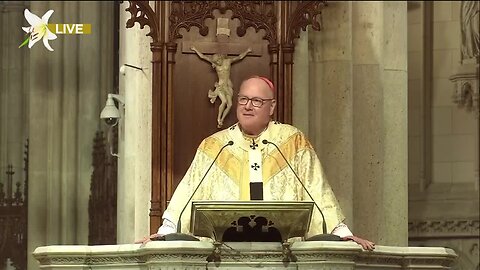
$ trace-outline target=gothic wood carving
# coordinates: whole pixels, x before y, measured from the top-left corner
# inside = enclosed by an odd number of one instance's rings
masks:
[[[28,228],[27,224],[28,220],[28,154],[29,146],[27,138],[24,152],[24,174],[23,176],[24,180],[23,191],[22,193],[20,181],[14,181],[15,172],[13,166],[9,164],[5,173],[7,176],[5,182],[6,186],[0,180],[0,269],[10,269],[11,266],[18,270],[27,270],[27,232]],[[8,259],[11,265],[7,265]]]
[[[294,43],[295,39],[299,38],[301,29],[306,30],[308,25],[312,25],[313,29],[318,31],[321,30],[321,12],[326,5],[326,1],[285,1],[281,7],[281,18],[285,18],[287,22],[282,24],[282,45],[282,59],[283,64],[280,76],[283,80],[279,82],[279,85],[283,90],[277,98],[279,103],[284,105],[280,106],[278,111],[279,119],[283,119],[284,122],[291,123],[292,121],[292,106],[293,72],[293,58],[295,45]]]
[[[149,1],[129,1],[129,7],[125,10],[131,14],[131,18],[127,21],[126,28],[130,28],[134,26],[135,22],[139,23],[141,28],[147,24],[150,29],[149,36],[154,40],[151,44],[152,58],[152,175],[152,184],[150,218],[150,228],[157,228],[160,224],[160,219],[162,212],[166,207],[166,200],[160,198],[167,198],[168,188],[167,183],[171,182],[171,172],[167,171],[167,168],[172,167],[172,147],[173,135],[171,129],[170,119],[172,119],[171,104],[168,100],[171,95],[168,91],[167,82],[163,75],[166,66],[165,59],[162,57],[164,48],[164,26],[160,27],[161,18],[166,18],[166,7],[167,3],[163,1],[155,1],[155,10],[149,6]]]
[[[250,27],[254,28],[257,32],[262,29],[265,30],[264,40],[268,40],[270,46],[274,46],[278,44],[277,37],[277,29],[276,31],[277,24],[276,7],[274,1],[258,1],[258,3],[247,5],[241,1],[226,1],[226,8],[234,11],[232,18],[236,18],[240,20],[241,24],[237,29],[238,36],[242,37],[246,34],[246,30]]]
[[[153,63],[152,86],[152,189],[150,229],[153,233],[161,223],[161,216],[167,205],[167,201],[173,193],[173,155],[174,151],[173,108],[173,68],[175,64],[175,54],[177,50],[177,40],[182,39],[181,29],[190,30],[193,26],[198,27],[200,36],[207,36],[209,30],[205,23],[205,19],[214,19],[214,11],[218,10],[222,15],[228,10],[232,12],[232,19],[238,19],[240,23],[236,30],[238,36],[243,37],[251,26],[257,33],[261,30],[265,31],[263,39],[268,41],[268,52],[270,56],[270,75],[276,86],[277,110],[274,115],[277,120],[290,124],[292,120],[292,72],[294,45],[294,39],[298,38],[300,29],[305,29],[310,23],[315,31],[321,28],[321,11],[325,5],[325,1],[304,1],[296,3],[290,1],[155,1],[155,9],[150,8],[148,1],[129,1],[129,7],[125,10],[130,13],[131,17],[127,22],[126,27],[131,29],[137,21],[142,29],[147,24],[150,28],[149,36],[153,38],[151,45]]]
[[[262,29],[265,30],[265,34],[264,39],[269,41],[271,45],[277,44],[277,34],[276,27],[277,19],[275,11],[275,5],[274,1],[255,1],[250,3],[242,1],[172,1],[172,6],[169,18],[170,23],[169,32],[169,41],[172,42],[183,37],[178,31],[183,28],[190,32],[191,27],[195,26],[199,28],[199,32],[202,36],[206,36],[209,30],[205,23],[206,18],[214,19],[213,12],[216,8],[223,14],[228,10],[233,11],[232,19],[239,19],[240,25],[237,29],[237,33],[239,37],[243,37],[246,33],[247,28],[253,27],[257,32]]]
[[[305,31],[308,25],[311,25],[313,30],[320,31],[322,27],[322,23],[321,16],[322,11],[326,5],[326,1],[298,1],[296,7],[293,12],[289,17],[289,21],[287,25],[287,31],[286,35],[285,44],[293,44],[295,39],[299,38],[301,30]]]
[[[209,1],[172,1],[171,6],[171,12],[169,18],[170,23],[169,32],[169,41],[172,42],[183,37],[178,31],[183,28],[190,32],[191,27],[195,26],[199,28],[199,32],[202,36],[206,36],[209,30],[205,23],[205,19],[209,18],[214,19],[212,12],[217,7],[216,3]]]
[[[152,9],[149,4],[149,1],[129,1],[129,7],[125,10],[131,14],[131,18],[127,20],[126,25],[127,28],[130,28],[134,26],[135,22],[139,23],[141,29],[148,25],[150,30],[147,36],[150,36],[154,41],[158,41],[160,35],[159,26],[157,15]]]

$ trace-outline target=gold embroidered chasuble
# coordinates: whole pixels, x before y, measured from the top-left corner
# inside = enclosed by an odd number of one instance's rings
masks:
[[[326,220],[328,234],[344,220],[344,216],[330,186],[327,181],[319,160],[310,143],[301,131],[290,125],[271,121],[266,130],[256,138],[249,138],[244,135],[237,124],[216,133],[203,140],[198,148],[193,161],[174,193],[163,217],[176,224],[180,212],[207,170],[222,147],[232,140],[234,145],[226,147],[221,153],[194,196],[192,200],[250,200],[250,181],[263,181],[263,199],[267,201],[271,200],[288,201],[312,201],[303,188],[276,148],[270,144],[265,145],[261,142],[265,139],[274,143],[278,146],[322,210]],[[307,237],[322,233],[322,217],[315,207],[313,217]],[[191,202],[182,215],[182,232],[189,233],[191,209]]]

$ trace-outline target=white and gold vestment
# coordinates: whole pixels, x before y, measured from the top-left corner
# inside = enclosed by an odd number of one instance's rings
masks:
[[[163,225],[158,229],[158,234],[167,234],[176,231],[176,225],[180,212],[187,203],[187,201],[222,147],[230,141],[235,143],[231,146],[227,146],[221,153],[194,196],[192,200],[216,200],[220,201],[235,200],[250,200],[250,182],[263,182],[263,200],[268,201],[272,200],[289,201],[312,201],[274,145],[261,143],[264,139],[274,143],[279,147],[322,211],[326,220],[328,233],[334,233],[340,236],[346,236],[352,234],[343,223],[344,216],[330,186],[327,181],[320,162],[312,146],[304,134],[294,126],[271,121],[266,129],[256,138],[247,137],[242,132],[238,124],[214,134],[203,140],[197,150],[191,165],[175,191],[169,204],[163,216]],[[322,233],[322,217],[315,207],[312,220],[307,237]],[[182,215],[181,224],[181,232],[189,233],[191,202],[189,205]]]

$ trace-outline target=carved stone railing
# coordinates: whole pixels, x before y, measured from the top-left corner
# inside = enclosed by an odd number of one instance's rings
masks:
[[[480,269],[479,256],[479,248],[480,222],[478,218],[472,219],[459,219],[437,220],[412,220],[408,222],[409,232],[409,244],[416,246],[447,246],[456,252],[458,256],[454,269],[462,270],[465,269]]]
[[[162,242],[150,242],[143,246],[139,244],[134,244],[99,246],[49,246],[39,247],[34,251],[33,255],[39,262],[42,269],[131,269],[235,269],[239,268],[244,269],[264,268],[273,269],[335,269],[340,270],[357,269],[451,269],[457,256],[453,250],[447,248],[433,247],[405,247],[377,246],[375,251],[365,251],[359,246],[352,242],[295,242],[290,246],[277,243],[243,243],[213,244],[209,242],[188,242],[184,241]]]

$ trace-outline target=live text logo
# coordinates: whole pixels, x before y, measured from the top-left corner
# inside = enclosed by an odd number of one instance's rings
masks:
[[[48,24],[48,27],[53,33],[58,34],[91,34],[91,24]]]
[[[30,25],[29,27],[21,27],[26,33],[26,37],[24,41],[20,44],[19,48],[24,46],[28,44],[28,48],[31,48],[34,44],[40,40],[42,40],[45,47],[50,51],[54,51],[50,45],[48,41],[57,39],[57,34],[62,35],[66,35],[91,34],[91,24],[49,24],[48,21],[53,13],[53,10],[48,10],[41,18],[36,15],[32,13],[27,9],[25,9],[24,14],[25,18]]]

